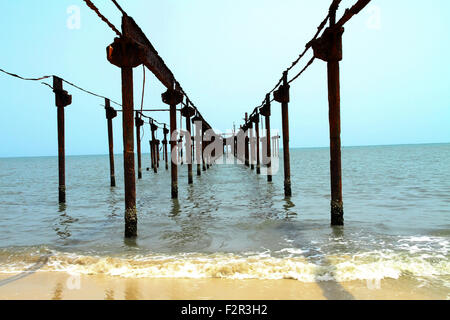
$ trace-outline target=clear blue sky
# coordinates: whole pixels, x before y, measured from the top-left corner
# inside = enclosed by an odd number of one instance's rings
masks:
[[[275,84],[283,71],[297,56],[325,16],[330,1],[290,0],[273,1],[259,0],[140,0],[121,1],[122,6],[137,21],[213,128],[224,130],[232,128],[233,122],[239,123],[245,111],[251,111]],[[344,59],[341,66],[342,140],[344,146],[361,145],[450,142],[450,77],[448,32],[450,28],[450,2],[446,0],[416,1],[373,0],[372,6],[347,24],[344,39]],[[80,0],[5,0],[0,2],[2,49],[0,53],[0,67],[27,76],[55,74],[120,102],[120,70],[106,61],[105,47],[113,41],[115,34]],[[57,151],[56,110],[51,90],[35,83],[18,80],[0,74],[0,157],[55,155]],[[316,61],[306,74],[291,86],[290,122],[292,147],[325,147],[329,144],[326,65],[323,61]],[[74,103],[66,110],[66,154],[102,154],[107,152],[106,122],[101,99],[91,97],[69,87]],[[148,71],[145,107],[162,107],[161,94],[164,89]],[[110,1],[93,1],[116,26],[120,28],[120,15]],[[81,29],[72,30],[67,27],[67,8],[72,5],[81,7]],[[135,69],[135,104],[140,104],[142,68]],[[122,151],[120,119],[115,120],[115,143],[117,153]],[[272,128],[280,128],[280,105],[273,105]],[[351,5],[355,0],[343,0],[340,12]],[[157,119],[168,121],[168,115],[156,114]]]

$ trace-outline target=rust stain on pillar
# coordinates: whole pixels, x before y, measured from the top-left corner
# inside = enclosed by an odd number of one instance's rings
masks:
[[[289,120],[288,115],[289,93],[289,87],[287,79],[287,70],[283,74],[283,83],[278,90],[274,92],[274,97],[276,101],[282,103],[282,119],[283,141],[284,169],[284,182],[285,196],[289,198],[292,194],[291,188],[290,167],[290,161],[289,138]]]
[[[113,133],[113,126],[112,121],[117,115],[117,111],[113,109],[110,105],[110,101],[109,99],[105,99],[105,106],[106,114],[108,129],[108,137],[109,149],[110,171],[110,175],[111,187],[115,187],[116,186],[115,175],[114,154]]]
[[[58,162],[59,184],[59,203],[65,203],[66,201],[65,169],[65,119],[64,108],[72,103],[72,97],[67,91],[63,90],[63,86],[62,79],[55,76],[53,78],[53,90],[55,94],[55,104],[57,108],[57,119],[58,141]]]

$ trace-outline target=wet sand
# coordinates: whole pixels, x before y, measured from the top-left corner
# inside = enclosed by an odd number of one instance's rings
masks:
[[[273,300],[291,300],[356,299],[360,300],[371,299],[403,299],[407,300],[438,299],[446,299],[448,294],[445,290],[431,292],[428,288],[421,288],[419,283],[408,279],[390,280],[382,280],[378,283],[374,282],[356,281],[345,283],[328,282],[306,283],[294,280],[244,280],[208,279],[131,279],[98,275],[92,276],[72,276],[66,273],[56,272],[39,272],[0,286],[0,299],[5,300],[11,299],[20,300],[164,300],[256,300],[260,299]],[[11,277],[11,275],[0,275],[0,281]]]

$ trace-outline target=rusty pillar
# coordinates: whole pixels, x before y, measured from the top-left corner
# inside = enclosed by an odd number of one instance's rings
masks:
[[[151,150],[152,166],[154,173],[157,173],[158,169],[157,159],[158,157],[158,148],[155,133],[157,129],[157,127],[152,121],[150,122],[152,139],[151,142]]]
[[[61,78],[54,76],[53,79],[53,90],[55,94],[55,104],[57,108],[57,120],[58,142],[58,162],[59,184],[59,203],[66,203],[66,196],[65,173],[65,115],[64,108],[72,103],[72,96],[67,93],[67,91],[63,90],[63,83]]]
[[[140,131],[142,124],[143,126],[143,121],[139,116],[137,111],[136,113],[135,119],[136,133],[137,152],[138,168],[138,179],[142,179],[142,161],[141,154],[141,140]]]
[[[342,59],[342,36],[344,32],[344,28],[335,26],[337,5],[330,9],[330,27],[326,29],[321,37],[312,43],[315,57],[327,62],[328,93],[329,109],[330,152],[331,212],[331,225],[339,226],[344,224],[344,216],[342,190],[341,146],[341,142],[340,135],[341,131],[340,122],[340,72],[339,63]]]
[[[149,140],[150,150],[151,169],[154,169],[154,152],[153,141],[151,140]]]
[[[343,211],[342,188],[341,156],[340,123],[340,78],[339,61],[330,61],[327,66],[328,72],[328,83],[329,115],[330,137],[330,159],[331,187],[331,225],[344,225]]]
[[[159,168],[160,156],[160,140],[156,140],[156,160],[157,168]]]
[[[254,136],[253,127],[253,123],[250,119],[249,126],[249,137],[250,151],[249,156],[250,154],[250,166],[251,170],[254,170],[255,168],[255,147]]]
[[[186,131],[189,133],[189,137],[186,137],[186,148],[187,156],[186,160],[188,163],[188,184],[193,184],[193,180],[192,163],[192,154],[189,153],[188,152],[188,147],[191,153],[192,153],[192,149],[191,146],[192,142],[191,135],[191,125],[190,116],[186,116]],[[189,140],[189,144],[188,142]],[[188,158],[189,156],[189,160]]]
[[[164,138],[163,142],[164,150],[163,152],[165,161],[165,169],[168,170],[168,144],[167,135],[169,132],[169,131],[166,126],[167,125],[164,125],[163,134],[164,134]]]
[[[289,198],[292,194],[291,188],[290,165],[290,157],[289,134],[289,125],[288,108],[288,104],[289,100],[282,102],[282,118],[283,140],[283,144],[284,166],[284,174],[285,178],[284,180],[285,192],[285,196]],[[286,95],[289,95],[289,87],[287,83],[287,72],[285,72],[283,76],[283,84],[288,91]]]
[[[282,120],[283,142],[284,168],[284,182],[285,196],[289,198],[292,194],[291,188],[290,169],[290,161],[289,138],[289,120],[288,115],[289,93],[289,87],[287,79],[288,73],[286,70],[283,74],[283,83],[278,90],[274,92],[274,97],[276,101],[282,103]],[[274,146],[276,146],[276,142],[274,140]]]
[[[176,114],[177,110],[176,106],[183,101],[183,95],[178,89],[178,84],[176,84],[177,89],[169,89],[164,93],[162,95],[162,101],[170,106],[170,133],[171,155],[171,193],[172,199],[178,199],[178,153],[177,124]]]
[[[202,149],[202,145],[201,141],[202,131],[201,123],[198,117],[197,116],[192,119],[192,120],[195,125],[196,134],[195,135],[195,156],[197,168],[197,176],[201,176],[201,169]]]
[[[202,170],[205,171],[207,170],[207,166],[205,156],[205,150],[207,143],[205,140],[205,134],[206,128],[203,122],[202,125]]]
[[[265,119],[266,134],[267,154],[268,161],[267,166],[267,174],[268,182],[272,182],[271,153],[271,128],[270,124],[271,108],[270,96],[268,93],[266,96],[266,102],[265,106],[266,110]]]
[[[257,111],[256,115],[255,120],[256,142],[256,170],[257,174],[261,174],[260,159],[260,141],[259,122],[259,115]]]
[[[115,187],[116,186],[115,175],[114,156],[113,135],[113,126],[112,121],[117,115],[117,111],[113,109],[110,105],[110,101],[109,99],[105,99],[105,106],[106,114],[108,129],[109,154],[110,166],[110,173],[111,187]]]
[[[114,39],[114,43],[107,47],[107,58],[110,63],[121,68],[122,90],[122,111],[124,158],[124,173],[125,195],[125,237],[129,238],[137,236],[136,188],[136,184],[134,150],[134,126],[133,79],[133,68],[142,64],[142,53],[139,48],[125,37]]]
[[[125,206],[126,210],[125,217],[125,237],[135,237],[137,234],[137,223],[136,200],[136,186],[135,173],[134,150],[133,114],[133,72],[131,67],[124,67],[122,70],[122,89],[123,121],[124,158]]]
[[[178,199],[178,163],[173,160],[177,160],[173,158],[178,156],[177,140],[175,137],[174,141],[172,137],[176,130],[177,126],[176,119],[176,105],[172,104],[170,107],[170,133],[171,137],[170,141],[171,147],[171,190],[172,199]]]

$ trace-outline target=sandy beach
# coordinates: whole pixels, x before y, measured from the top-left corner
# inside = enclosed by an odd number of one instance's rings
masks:
[[[188,300],[256,300],[260,299],[275,300],[298,300],[355,299],[360,300],[373,299],[380,300],[403,299],[412,300],[435,299],[447,299],[445,291],[439,292],[433,292],[408,279],[390,280],[383,280],[379,282],[354,281],[345,283],[339,283],[330,281],[311,283],[305,283],[294,280],[244,280],[210,279],[132,279],[97,275],[93,276],[72,276],[66,273],[54,272],[39,272],[0,287],[0,299],[5,300]],[[0,275],[0,281],[12,276],[10,275]]]

